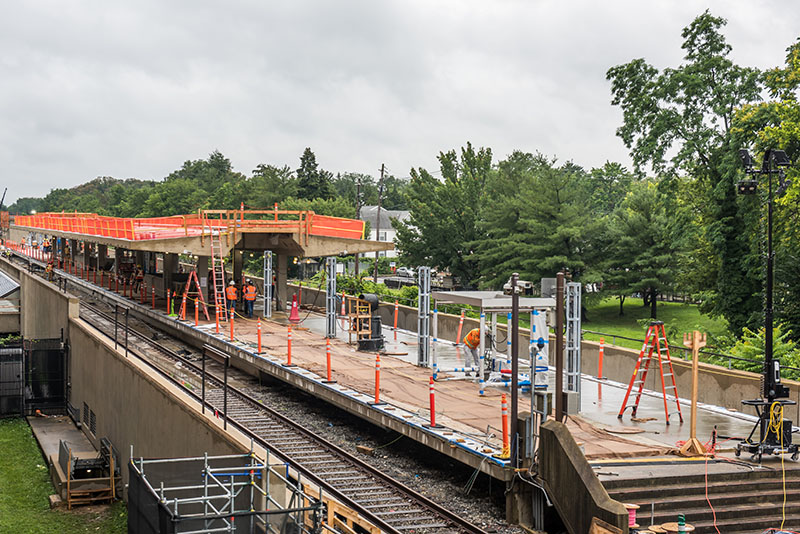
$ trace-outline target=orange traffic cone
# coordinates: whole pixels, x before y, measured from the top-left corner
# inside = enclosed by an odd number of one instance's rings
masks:
[[[291,309],[289,318],[289,322],[294,323],[299,323],[300,321],[299,310],[297,298],[297,295],[294,295],[293,297]]]

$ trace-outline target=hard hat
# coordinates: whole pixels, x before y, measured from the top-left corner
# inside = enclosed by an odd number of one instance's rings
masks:
[[[229,286],[235,286],[235,282],[234,281],[230,281],[229,284]]]
[[[247,279],[246,282],[248,284],[252,284],[252,281],[249,279]]]

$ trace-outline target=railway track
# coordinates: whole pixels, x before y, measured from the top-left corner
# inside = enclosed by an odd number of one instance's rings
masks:
[[[232,387],[229,382],[227,389],[227,421],[261,445],[274,452],[306,478],[314,482],[385,532],[394,534],[409,533],[448,533],[485,534],[482,530],[459,516],[418,493],[261,403],[248,388]],[[168,379],[182,386],[190,383],[193,387],[185,390],[198,401],[203,402],[200,395],[202,370],[197,362],[167,347],[130,327],[127,339],[129,353],[145,362]],[[224,413],[223,365],[210,358],[206,358],[205,404],[208,408]],[[91,304],[81,300],[80,317],[110,338],[114,338],[115,322],[112,316]],[[122,339],[124,325],[118,325],[118,339]]]

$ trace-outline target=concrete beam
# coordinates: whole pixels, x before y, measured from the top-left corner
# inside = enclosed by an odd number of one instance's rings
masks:
[[[203,298],[208,305],[209,299],[209,256],[198,256],[196,266],[197,274],[203,296]]]
[[[108,258],[108,246],[103,244],[96,244],[97,248],[97,261],[98,269],[103,268]]]
[[[329,237],[309,236],[307,244],[298,242],[296,234],[260,233],[237,233],[237,243],[227,239],[221,239],[222,255],[226,256],[235,245],[237,249],[258,251],[269,250],[281,254],[304,257],[313,257],[373,252],[395,249],[393,243],[387,242]],[[211,254],[209,237],[192,236],[163,239],[128,240],[86,235],[53,230],[48,230],[52,235],[72,239],[82,239],[91,238],[93,242],[136,251],[152,251],[181,254],[185,252],[200,256]],[[12,225],[10,232],[10,239],[18,241],[30,232],[42,232],[35,228]]]
[[[288,267],[288,257],[282,253],[277,255],[273,256],[274,260],[273,268],[276,278],[275,290],[276,308],[277,311],[285,311],[287,308],[286,301],[287,303],[288,292],[287,283],[288,277],[287,273]]]
[[[163,269],[163,275],[164,287],[161,289],[166,290],[172,287],[173,275],[177,272],[179,259],[177,254],[171,253],[164,254]]]
[[[241,282],[243,274],[243,251],[239,249],[233,251],[233,280],[238,287]]]

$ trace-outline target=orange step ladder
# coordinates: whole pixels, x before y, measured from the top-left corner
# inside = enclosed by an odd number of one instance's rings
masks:
[[[184,291],[183,297],[179,313],[180,320],[185,320],[186,316],[188,300],[193,298],[202,305],[202,309],[205,316],[206,320],[210,320],[206,304],[204,300],[200,284],[195,269],[190,272]],[[191,285],[194,282],[196,290],[191,292]]]
[[[666,424],[669,424],[668,395],[667,391],[670,389],[675,401],[678,415],[681,422],[683,421],[669,349],[663,321],[652,321],[648,329],[645,340],[637,361],[618,416],[621,420],[626,409],[632,408],[631,417],[636,416],[649,368],[653,359],[657,359],[659,372],[660,372]],[[634,387],[639,387],[634,394],[634,400],[632,404],[628,404],[629,398]],[[667,385],[666,377],[670,378],[671,385]],[[666,365],[668,373],[664,370]]]

